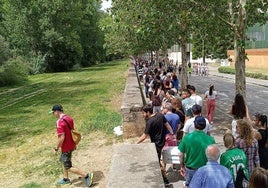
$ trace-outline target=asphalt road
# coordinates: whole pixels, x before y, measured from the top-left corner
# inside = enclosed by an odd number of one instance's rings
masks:
[[[212,129],[211,134],[215,139],[216,142],[219,146],[221,152],[224,152],[226,149],[223,144],[223,136],[227,129],[231,130],[231,126],[232,118],[228,113],[233,101],[235,94],[235,82],[233,76],[218,74],[215,70],[215,72],[207,77],[204,77],[193,75],[189,78],[189,84],[194,85],[198,94],[203,97],[205,92],[209,89],[209,84],[213,83],[218,93],[218,97],[216,103],[216,110]],[[251,116],[253,116],[255,112],[264,113],[267,115],[268,109],[268,99],[267,95],[268,91],[268,81],[262,81],[262,83],[258,84],[258,80],[254,80],[254,82],[250,82],[246,84],[247,90],[247,99],[246,99]],[[180,174],[178,170],[172,170],[172,165],[168,164],[167,172],[168,180],[169,178],[171,185],[166,187],[172,188],[179,187],[183,187],[184,179]],[[203,106],[203,111],[203,115],[205,115],[205,106]],[[179,164],[176,169],[180,169]],[[205,101],[203,101],[203,105],[205,105]]]
[[[198,93],[203,96],[205,92],[209,89],[209,83],[213,83],[218,94],[217,102],[216,106],[217,110],[215,117],[215,123],[222,123],[217,121],[217,119],[222,120],[232,118],[227,113],[231,107],[235,94],[235,83],[234,79],[225,77],[221,77],[212,75],[205,77],[193,75],[189,79],[189,84],[194,85]],[[252,116],[256,113],[262,113],[267,114],[268,110],[268,87],[262,86],[252,83],[247,83],[246,86],[247,91],[246,92],[246,100],[249,110],[250,115]],[[220,115],[221,116],[227,116],[225,117],[216,117]]]
[[[235,93],[235,82],[233,78],[226,76],[227,77],[218,76],[212,75],[206,77],[202,76],[192,75],[189,79],[189,84],[195,86],[198,94],[203,97],[205,92],[209,89],[209,84],[214,83],[215,89],[218,93],[218,97],[216,101],[216,109],[214,121],[214,125],[216,125],[218,129],[214,131],[219,132],[217,131],[226,130],[226,128],[230,128],[231,124],[232,118],[228,113],[230,109],[234,99]],[[247,83],[246,88],[247,88],[246,95],[246,101],[248,105],[249,111],[251,117],[256,113],[260,113],[267,114],[268,108],[268,96],[267,98],[268,91],[268,87],[258,85],[255,83]],[[205,114],[205,111],[202,113]]]

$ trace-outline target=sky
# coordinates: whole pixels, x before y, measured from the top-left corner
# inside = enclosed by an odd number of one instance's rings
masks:
[[[110,7],[111,7],[112,0],[102,0],[102,8],[100,9],[104,10]]]

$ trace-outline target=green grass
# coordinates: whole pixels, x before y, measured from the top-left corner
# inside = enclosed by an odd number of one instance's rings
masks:
[[[121,115],[119,110],[115,106],[117,101],[122,101],[118,97],[123,94],[126,80],[126,72],[128,69],[128,61],[116,61],[102,64],[72,72],[64,73],[45,74],[30,76],[28,83],[22,86],[0,88],[0,140],[1,144],[0,149],[0,160],[5,161],[4,165],[0,165],[0,171],[8,176],[18,172],[25,178],[32,176],[45,176],[49,179],[61,173],[58,162],[55,162],[55,158],[50,157],[51,149],[56,144],[55,127],[55,117],[48,113],[54,104],[59,103],[63,105],[64,112],[74,118],[76,129],[80,131],[85,139],[90,132],[99,130],[108,134],[112,135],[112,129],[116,126],[121,125]],[[39,183],[29,182],[22,187],[38,187]],[[0,177],[4,178],[3,174],[0,173]]]

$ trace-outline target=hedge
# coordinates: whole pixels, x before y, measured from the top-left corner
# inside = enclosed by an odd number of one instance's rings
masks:
[[[268,75],[262,74],[263,73],[258,73],[246,72],[246,77],[250,77],[252,78],[259,79],[268,80]],[[220,67],[219,66],[218,70],[220,73],[231,74],[235,74],[235,69],[230,67],[224,66]]]

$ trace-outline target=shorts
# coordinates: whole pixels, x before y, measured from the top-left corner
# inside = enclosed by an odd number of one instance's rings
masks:
[[[71,162],[72,155],[72,151],[68,152],[61,153],[60,159],[60,163],[61,161],[65,169],[66,170],[70,169],[72,166],[72,160]]]

